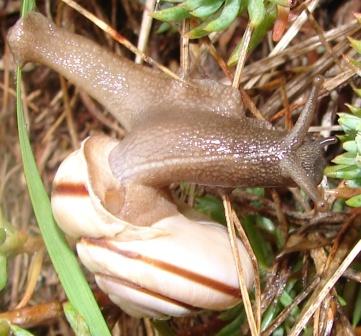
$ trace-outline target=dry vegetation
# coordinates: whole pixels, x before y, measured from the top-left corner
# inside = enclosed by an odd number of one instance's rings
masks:
[[[359,239],[361,221],[360,210],[348,208],[338,199],[331,211],[316,214],[300,190],[236,190],[230,194],[232,205],[245,228],[260,264],[262,285],[261,304],[262,317],[271,316],[263,335],[270,335],[281,324],[289,331],[294,324],[307,325],[307,307],[314,313],[308,325],[313,327],[314,335],[344,335],[361,334],[361,330],[350,323],[361,318],[354,314],[361,309],[360,262],[357,257],[352,267],[339,267]],[[361,86],[355,70],[350,66],[346,57],[356,57],[346,37],[360,38],[361,28],[352,13],[361,11],[360,0],[320,0],[317,7],[291,40],[276,57],[267,57],[274,44],[267,36],[247,60],[239,79],[245,104],[250,111],[261,114],[275,124],[290,128],[297,116],[297,108],[303,104],[313,76],[320,74],[326,78],[318,115],[311,130],[327,136],[340,130],[336,121],[336,112],[345,110],[344,102],[357,103],[349,83]],[[71,335],[72,331],[65,320],[61,306],[65,296],[45,251],[31,208],[22,171],[15,116],[14,65],[5,42],[6,33],[19,17],[20,0],[2,0],[0,4],[1,39],[0,44],[0,204],[2,226],[10,227],[12,241],[0,249],[4,261],[8,257],[8,281],[0,296],[1,318],[8,319],[38,335]],[[24,68],[24,97],[26,116],[33,148],[44,183],[49,190],[57,166],[87,135],[97,132],[104,132],[120,138],[125,135],[122,126],[106,111],[84,93],[47,68],[30,64]],[[236,68],[225,69],[224,62],[246,29],[247,17],[239,17],[225,33],[216,35],[211,42],[207,37],[190,43],[190,63],[194,73],[228,82]],[[137,44],[145,1],[92,1],[78,1],[100,19],[108,23],[133,43]],[[94,39],[100,44],[116,53],[132,58],[133,54],[121,46],[81,15],[60,1],[37,1],[38,9],[71,30]],[[233,314],[206,313],[191,318],[171,319],[167,325],[178,335],[213,335],[233,321],[234,317],[243,313],[241,307]],[[146,53],[177,74],[180,66],[179,35],[175,30],[158,35],[155,31],[160,24],[156,21],[147,43]],[[151,321],[131,319],[114,306],[95,289],[107,320],[114,329],[114,335],[154,335]],[[222,202],[208,195],[217,195],[217,191],[191,186],[182,186],[175,190],[179,197],[203,210],[214,209],[212,215],[222,219]],[[335,202],[337,182],[331,180],[327,196],[331,202]],[[302,12],[304,4],[300,0],[292,9],[293,21]],[[248,334],[247,321],[235,327],[242,334]],[[327,151],[329,159],[340,151],[339,146],[334,146]],[[292,306],[283,303],[289,298]],[[16,308],[20,314],[12,314]]]

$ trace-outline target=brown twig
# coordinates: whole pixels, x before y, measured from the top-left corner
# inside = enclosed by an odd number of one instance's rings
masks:
[[[239,251],[237,246],[233,211],[231,205],[229,198],[224,193],[222,196],[226,219],[227,221],[227,225],[232,251],[234,258],[238,276],[239,284],[246,313],[251,334],[253,336],[259,335],[260,327],[260,315],[259,311],[260,304],[257,308],[257,314],[255,319],[254,314],[250,300],[247,287],[245,281],[245,275],[241,264]]]

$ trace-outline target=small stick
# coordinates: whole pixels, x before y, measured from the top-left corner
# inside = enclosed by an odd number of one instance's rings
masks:
[[[307,323],[313,314],[320,305],[326,296],[353,261],[358,255],[361,251],[361,238],[343,261],[335,272],[332,273],[330,277],[328,277],[327,281],[323,282],[323,285],[317,293],[318,294],[312,305],[307,305],[301,313],[301,317],[296,324],[292,329],[289,334],[291,336],[296,336],[300,334]]]
[[[27,282],[26,289],[23,296],[21,300],[15,308],[18,309],[25,307],[28,303],[32,296],[34,292],[42,267],[44,255],[44,250],[43,248],[34,253],[29,269]]]
[[[232,214],[232,210],[230,202],[229,197],[225,195],[222,195],[223,202],[227,224],[230,242],[234,258],[241,292],[248,321],[252,336],[256,336],[259,335],[259,328],[256,324],[254,315],[252,310],[252,306],[250,300],[247,287],[245,281],[245,275],[241,264],[239,252],[237,245],[233,218]]]
[[[137,47],[139,51],[144,52],[147,44],[152,24],[153,18],[150,14],[150,12],[154,10],[156,0],[147,0],[145,4],[145,7],[143,13],[140,31],[138,41]],[[140,54],[136,54],[135,63],[137,64],[141,64],[142,62],[142,57]]]
[[[284,309],[277,317],[267,329],[263,331],[261,335],[264,336],[268,336],[272,334],[286,319],[294,308],[300,304],[314,289],[320,281],[319,276],[312,281],[312,282],[304,291],[294,298],[292,303],[286,307]]]
[[[243,36],[240,50],[240,54],[237,65],[236,70],[233,81],[232,86],[233,87],[237,89],[239,88],[241,75],[245,62],[248,48],[252,34],[253,29],[251,23],[248,23],[248,24]]]
[[[307,9],[303,10],[302,12],[293,23],[291,26],[283,36],[274,49],[270,53],[268,57],[273,56],[279,53],[286,48],[293,39],[297,34],[301,28],[308,18],[307,11],[311,13],[314,11],[318,4],[319,0],[313,0],[308,4]],[[253,78],[245,85],[244,89],[251,89],[262,76],[263,75],[258,75]]]
[[[50,322],[63,316],[63,311],[62,306],[60,302],[50,302],[52,303],[40,304],[35,306],[18,309],[12,311],[8,311],[0,314],[0,320],[6,320],[13,324],[19,325],[20,327],[27,328],[34,327],[40,325],[46,324]]]
[[[257,328],[259,333],[261,328],[261,284],[259,275],[259,271],[258,262],[247,236],[235,211],[232,209],[233,222],[244,245],[251,259],[255,277],[255,308],[254,308],[256,319]]]
[[[63,95],[64,110],[67,124],[72,146],[75,150],[79,148],[79,141],[74,123],[73,117],[72,110],[70,103],[68,92],[67,82],[63,76],[59,75],[59,79],[61,84],[61,88]]]
[[[189,52],[189,38],[187,34],[189,30],[190,24],[189,20],[185,19],[182,23],[182,27],[180,45],[181,43],[180,49],[181,69],[182,78],[187,78],[189,74],[190,69]]]

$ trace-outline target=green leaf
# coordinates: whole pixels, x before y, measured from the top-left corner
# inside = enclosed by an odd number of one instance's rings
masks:
[[[157,332],[157,335],[162,336],[174,336],[175,334],[175,333],[170,326],[168,321],[164,320],[153,320],[152,322],[153,326]]]
[[[352,197],[346,201],[346,204],[351,207],[361,207],[361,194],[359,195],[357,195]]]
[[[76,336],[90,336],[90,331],[83,318],[70,302],[67,302],[63,304],[63,310],[67,320],[69,323]]]
[[[162,34],[168,31],[171,27],[171,25],[167,22],[162,22],[161,24],[156,31],[156,34]]]
[[[361,88],[357,88],[353,87],[353,91],[357,94],[358,97],[361,97]]]
[[[155,19],[168,22],[169,21],[180,21],[190,17],[190,15],[189,11],[180,5],[181,6],[177,6],[169,8],[168,8],[158,11],[152,13],[152,15]]]
[[[34,9],[35,9],[36,5],[35,0],[23,0],[21,6],[21,17],[22,17]]]
[[[346,152],[348,153],[344,153],[337,156],[332,160],[333,163],[341,165],[355,165],[356,163],[356,157],[354,153],[352,153]]]
[[[189,11],[192,11],[199,7],[207,4],[208,0],[187,0],[180,6],[182,6]]]
[[[361,178],[357,179],[358,178],[351,180],[349,180],[345,181],[346,186],[350,188],[361,188]]]
[[[276,5],[279,5],[285,7],[289,7],[289,0],[268,0],[272,3]]]
[[[220,199],[214,196],[210,195],[205,195],[207,196],[197,197],[196,200],[195,209],[205,214],[219,223],[226,224],[226,219],[225,217],[223,204]]]
[[[7,257],[3,255],[0,255],[0,291],[5,288],[7,281]]]
[[[277,16],[277,11],[275,6],[269,6],[265,16],[261,23],[254,28],[250,42],[248,48],[248,52],[251,52],[262,40],[268,31],[270,29],[271,29]],[[232,52],[228,60],[227,65],[229,66],[233,66],[237,64],[240,55],[241,45],[242,41],[240,41]]]
[[[351,45],[353,48],[354,49],[360,54],[361,54],[361,40],[357,40],[352,38],[353,37],[348,37],[349,41],[350,41]]]
[[[12,333],[12,335],[17,336],[36,336],[26,330],[19,327],[15,325],[10,325],[10,329]]]
[[[352,113],[358,117],[361,117],[361,107],[357,107],[349,104],[345,104],[349,109]]]
[[[350,140],[352,141],[348,141],[344,142],[342,146],[343,146],[344,150],[345,150],[353,154],[356,154],[358,151],[358,146],[355,140]]]
[[[226,0],[221,13],[218,18],[208,23],[207,24],[204,28],[205,31],[212,32],[221,31],[228,27],[235,19],[237,16],[241,7],[241,0]]]
[[[225,0],[206,0],[202,5],[196,9],[192,11],[191,10],[191,15],[195,17],[204,18],[205,18],[215,13],[222,5],[224,1]]]
[[[293,302],[293,298],[291,297],[287,291],[283,291],[281,296],[279,300],[279,302],[283,305],[281,306],[286,307],[288,306]]]
[[[16,71],[16,97],[18,130],[21,154],[26,181],[35,216],[38,224],[48,252],[54,267],[59,277],[61,283],[69,300],[84,318],[88,325],[93,336],[103,335],[110,336],[110,333],[89,287],[73,252],[69,247],[65,239],[64,235],[56,224],[53,218],[49,199],[41,180],[31,148],[27,132],[23,111],[21,89],[22,76],[20,66]],[[24,0],[22,4],[22,15],[26,15],[29,10],[35,7],[34,1],[28,1]]]
[[[256,216],[249,215],[244,217],[241,221],[244,228],[253,250],[261,266],[265,268],[271,265],[273,259],[273,255],[272,250],[269,243],[265,240],[260,231],[255,224],[256,224],[257,220]]]
[[[178,5],[158,11],[151,13],[153,17],[159,20],[168,22],[173,21],[180,21],[184,19],[188,18],[191,16],[190,12],[195,10],[199,7],[203,5],[204,2],[206,4],[208,0],[188,0]]]
[[[272,333],[272,336],[284,336],[285,334],[284,328],[282,326],[278,328]],[[304,333],[303,336],[306,336]]]
[[[278,313],[279,311],[278,305],[276,304],[271,304],[265,312],[262,317],[261,327],[261,331],[264,331],[271,323]]]
[[[265,195],[265,189],[261,187],[254,187],[250,188],[246,188],[245,191],[250,194],[253,195],[260,197],[266,196]]]
[[[218,315],[218,318],[223,321],[229,321],[234,319],[241,314],[245,314],[244,308],[242,304],[239,304],[229,309],[222,312]]]
[[[250,19],[251,24],[254,28],[261,24],[265,16],[266,12],[263,0],[252,0],[248,2],[248,11]]]
[[[340,165],[335,165],[333,166],[329,166],[325,169],[324,173],[329,177],[341,179],[351,179],[360,178],[361,176],[361,168],[354,165],[350,166]]]
[[[353,131],[352,132],[345,134],[343,134],[337,135],[337,139],[338,138],[340,142],[344,142],[354,140],[355,138],[355,136],[357,132]]]
[[[5,242],[7,237],[6,230],[2,227],[0,227],[0,246]]]
[[[341,295],[337,295],[337,300],[340,305],[344,307],[345,306],[347,306],[347,302]]]
[[[352,320],[352,324],[355,328],[358,325],[361,319],[361,286],[359,285],[358,291],[356,299],[354,306]]]
[[[244,320],[244,316],[243,315],[239,315],[230,323],[221,329],[216,335],[217,336],[239,336],[240,334],[240,327]]]
[[[10,329],[10,325],[8,321],[6,320],[0,320],[0,335],[9,335]]]
[[[354,65],[352,66],[359,69],[356,69],[356,73],[361,77],[361,61],[359,61],[355,59],[350,59],[349,62],[351,65]]]
[[[187,33],[187,36],[191,39],[195,39],[203,37],[208,35],[209,33],[209,32],[203,29],[206,25],[206,23],[204,23],[194,28]]]
[[[351,114],[345,113],[338,113],[339,117],[338,122],[342,127],[345,132],[357,131],[361,131],[361,118]]]

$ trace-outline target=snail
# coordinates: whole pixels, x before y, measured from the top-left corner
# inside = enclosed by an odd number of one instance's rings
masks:
[[[221,187],[278,186],[300,186],[320,209],[326,205],[317,189],[326,163],[323,157],[323,149],[335,139],[313,140],[307,133],[317,105],[317,97],[323,81],[317,77],[307,102],[294,128],[289,132],[270,128],[268,124],[245,116],[240,104],[240,97],[237,90],[210,80],[195,80],[188,85],[144,66],[140,66],[105,50],[90,40],[57,27],[39,13],[33,12],[20,22],[9,32],[8,41],[18,63],[35,62],[44,64],[59,72],[88,93],[106,107],[121,123],[129,133],[124,140],[110,155],[109,159],[114,175],[124,183],[143,183],[157,187],[165,186],[172,182],[185,181]]]
[[[137,317],[146,316],[156,318],[187,315],[203,309],[222,310],[232,307],[241,301],[241,294],[238,285],[238,278],[225,226],[203,219],[188,218],[179,212],[173,203],[161,192],[150,187],[143,190],[139,197],[144,196],[146,200],[135,200],[136,204],[146,213],[147,205],[159,216],[160,208],[168,207],[174,210],[148,226],[141,226],[127,221],[116,213],[117,199],[123,196],[124,191],[119,182],[112,174],[107,158],[110,151],[120,143],[104,135],[97,135],[85,139],[78,150],[72,153],[61,163],[53,182],[52,203],[53,214],[59,225],[69,236],[77,239],[77,252],[84,265],[94,274],[97,284],[119,306],[128,313]],[[254,273],[250,258],[242,243],[238,239],[237,243],[246,284],[250,289],[253,283]]]
[[[226,280],[218,273],[198,276],[197,279],[218,278],[211,283],[227,283],[226,287],[233,288],[238,284],[230,251],[225,252],[225,245],[229,249],[224,228],[212,223],[187,218],[181,214],[163,188],[174,182],[186,181],[210,186],[229,187],[271,186],[278,187],[299,185],[319,208],[325,208],[325,203],[317,188],[326,162],[323,156],[324,147],[333,142],[334,138],[314,139],[307,134],[317,105],[317,99],[323,80],[316,77],[307,102],[293,129],[289,132],[272,128],[267,123],[246,117],[242,108],[239,91],[211,80],[178,81],[147,67],[136,65],[122,57],[114,55],[90,40],[57,27],[38,12],[32,12],[22,19],[8,32],[8,43],[18,63],[35,62],[44,64],[55,70],[83,89],[112,113],[128,132],[122,142],[100,136],[86,139],[80,149],[67,158],[60,167],[54,182],[52,202],[55,217],[65,232],[79,239],[77,246],[80,258],[95,275],[98,283],[116,303],[132,314],[159,317],[163,315],[181,315],[193,310],[194,304],[201,301],[193,289],[188,291],[193,299],[182,303],[189,308],[179,311],[163,308],[168,298],[175,305],[187,295],[176,296],[162,290],[174,280],[165,280],[166,285],[143,284],[140,274],[134,276],[105,262],[107,257],[122,265],[121,257],[144,255],[137,249],[163,239],[178,242],[174,244],[167,242],[164,246],[171,246],[181,254],[187,255],[185,246],[189,243],[189,251],[195,251],[194,258],[201,263],[208,262],[211,267],[223,264],[214,256],[207,261],[200,251],[195,238],[188,241],[178,230],[193,229],[205,238],[203,249],[213,249],[211,245],[222,246],[220,254],[225,256],[222,272],[228,276]],[[241,299],[236,295],[230,301],[227,293],[222,304],[203,303],[197,308],[222,309],[236,304]],[[248,285],[252,285],[253,273],[248,255],[239,241]],[[149,304],[140,297],[146,292],[160,298],[161,304]],[[153,250],[145,248],[146,259],[153,260],[148,254]],[[196,266],[186,274],[197,274]],[[159,264],[168,265],[170,261],[161,260]],[[84,203],[84,211],[76,205]],[[184,268],[172,265],[171,270]],[[147,273],[147,277],[154,277],[153,273]],[[201,297],[214,297],[202,293]],[[129,258],[136,263],[140,260]]]

